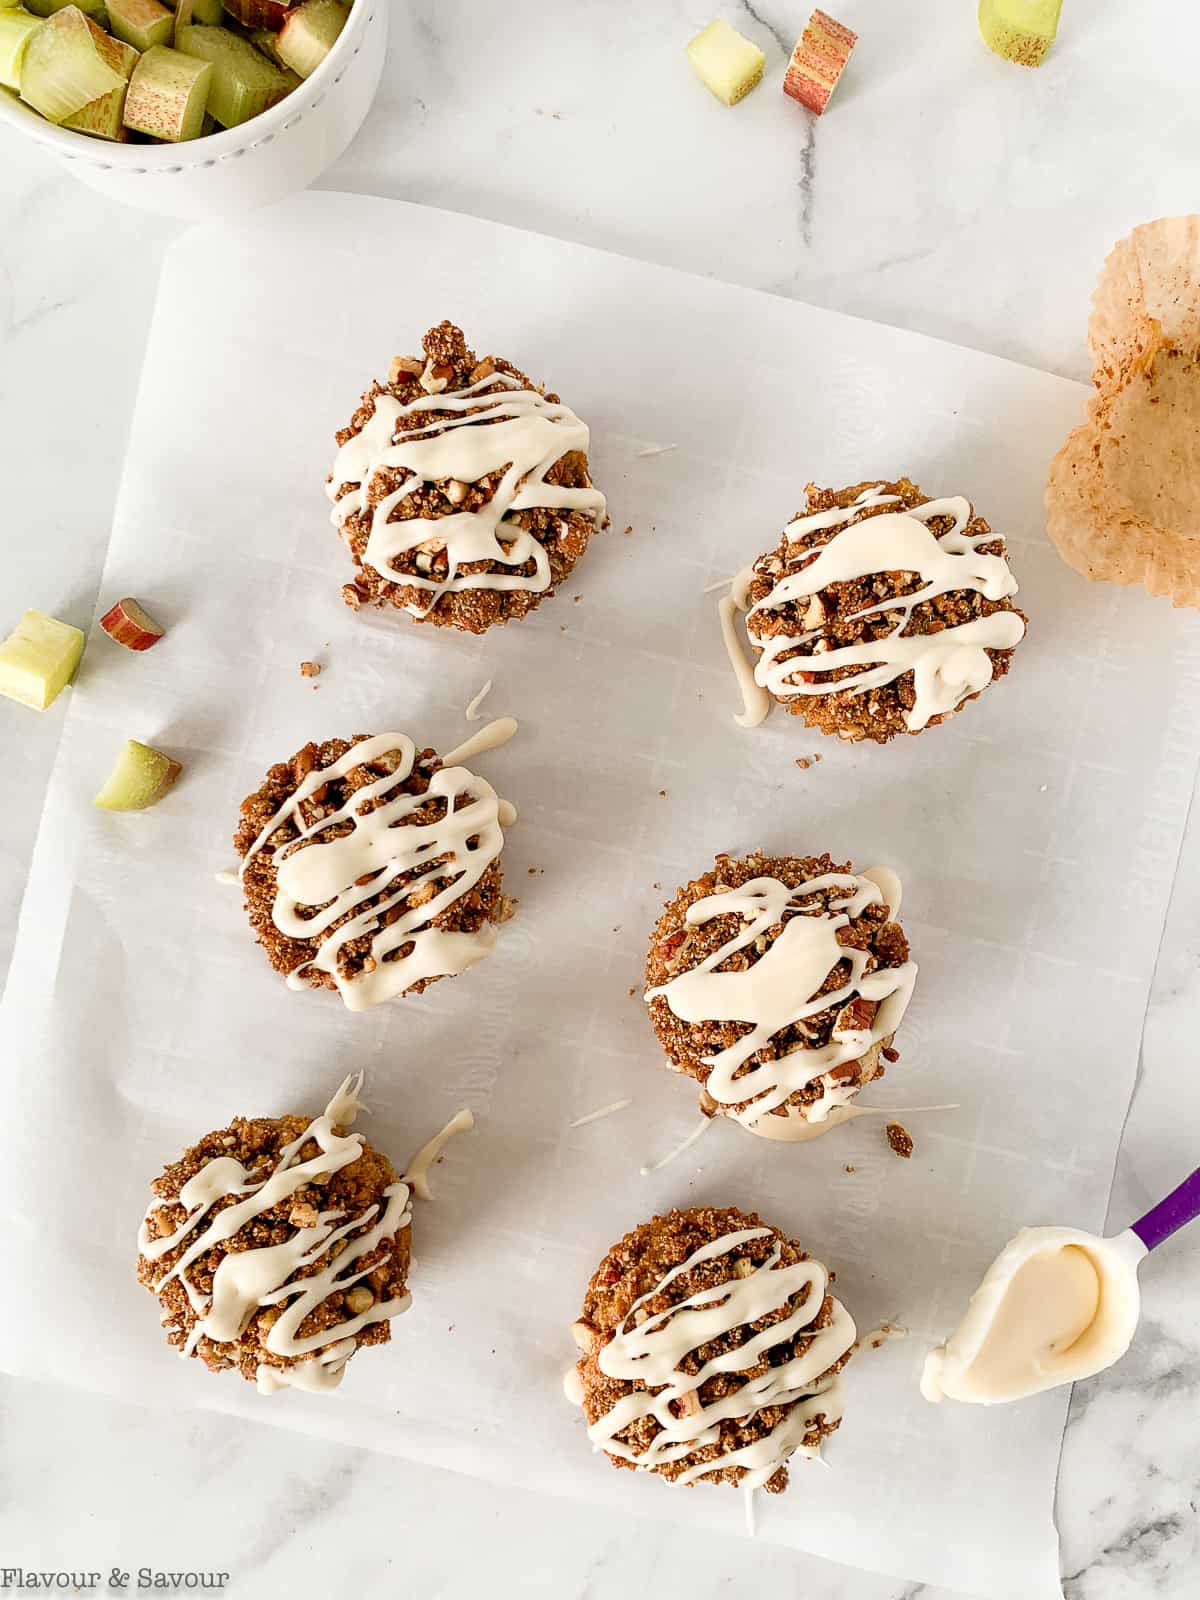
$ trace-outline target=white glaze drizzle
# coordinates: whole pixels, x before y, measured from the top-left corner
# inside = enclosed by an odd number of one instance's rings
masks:
[[[861,510],[899,502],[897,496],[879,493],[879,485],[864,490],[851,505],[796,518],[785,530],[790,541],[826,529],[841,528],[807,564],[781,578],[765,598],[750,606],[747,592],[757,573],[752,565],[737,575],[717,607],[723,638],[743,698],[743,710],[734,716],[740,726],[757,726],[766,716],[772,697],[785,699],[845,692],[864,693],[912,671],[916,699],[904,719],[911,732],[924,728],[932,717],[950,712],[991,681],[993,669],[987,650],[1013,648],[1025,634],[1024,621],[1013,611],[1000,611],[926,635],[901,637],[915,606],[955,590],[972,589],[993,602],[1016,595],[1017,583],[1005,559],[979,551],[995,535],[966,536],[972,508],[963,496],[930,500],[914,508],[851,521]],[[834,647],[820,654],[788,655],[822,636],[823,626],[750,638],[759,655],[752,668],[735,623],[739,611],[752,616],[818,594],[830,584],[897,570],[916,572],[924,581],[915,593],[885,599],[854,614],[859,619],[891,611],[902,614],[887,636],[873,641]],[[954,526],[938,537],[928,529],[928,521],[937,516],[952,516]],[[848,666],[859,670],[835,681],[827,675]],[[800,673],[816,674],[816,682],[796,681]]]
[[[576,1366],[572,1364],[563,1375],[562,1384],[564,1395],[571,1404],[581,1407],[584,1397],[584,1389]]]
[[[750,1125],[750,1131],[763,1137],[781,1142],[805,1142],[824,1135],[845,1122],[860,1116],[880,1116],[891,1118],[904,1115],[960,1109],[959,1103],[946,1103],[931,1105],[884,1107],[864,1105],[856,1102],[832,1106],[822,1122],[811,1123],[806,1120],[798,1107],[790,1107],[786,1115],[762,1118]]]
[[[222,886],[234,886],[238,884],[240,880],[239,874],[236,869],[223,869],[218,871],[214,875],[215,881]]]
[[[698,1126],[664,1156],[655,1162],[644,1165],[639,1169],[639,1176],[646,1177],[653,1175],[670,1164],[698,1141],[716,1118],[703,1117]]]
[[[747,1485],[743,1485],[743,1499],[745,1519],[748,1536],[752,1538],[756,1537],[756,1524],[754,1500],[755,1489]]]
[[[510,716],[504,716],[487,723],[484,727],[457,746],[443,758],[445,765],[455,765],[506,745],[520,729],[517,720]]]
[[[757,1366],[765,1353],[803,1333],[820,1313],[829,1280],[825,1267],[811,1259],[782,1267],[780,1242],[773,1241],[768,1258],[745,1276],[733,1276],[724,1284],[699,1291],[676,1306],[637,1321],[637,1311],[679,1277],[703,1263],[725,1256],[752,1240],[772,1237],[769,1228],[735,1230],[700,1247],[633,1304],[611,1340],[600,1348],[596,1362],[607,1376],[646,1384],[624,1396],[587,1431],[594,1446],[646,1469],[679,1461],[719,1439],[722,1420],[747,1420],[768,1406],[789,1406],[783,1418],[762,1438],[709,1462],[695,1463],[671,1482],[683,1485],[732,1467],[744,1468],[743,1486],[762,1487],[795,1452],[816,1457],[818,1448],[802,1443],[819,1412],[832,1422],[841,1416],[840,1384],[827,1371],[851,1349],[857,1336],[852,1318],[835,1297],[831,1324],[814,1332],[806,1347],[783,1363],[749,1379],[737,1391],[704,1404],[697,1393],[708,1379],[720,1373],[743,1373]],[[735,1349],[709,1359],[694,1375],[680,1371],[680,1360],[709,1342],[782,1309],[798,1294],[804,1294],[799,1306]],[[655,1418],[660,1430],[640,1454],[616,1436],[646,1416]],[[671,1402],[681,1403],[686,1415],[676,1415]]]
[[[820,1122],[858,1091],[828,1077],[836,1067],[858,1059],[895,1030],[907,1009],[917,971],[915,963],[866,972],[868,953],[838,944],[837,931],[871,904],[889,903],[871,874],[824,874],[792,889],[774,877],[756,877],[737,889],[704,897],[689,908],[685,920],[694,927],[721,915],[740,915],[744,928],[694,968],[646,991],[645,1000],[662,995],[675,1016],[684,1022],[735,1021],[751,1024],[750,1031],[714,1056],[700,1058],[713,1069],[704,1087],[722,1107],[751,1102],[732,1116],[749,1128],[818,1077],[824,1079],[822,1098],[799,1109],[807,1121]],[[869,1028],[837,1031],[825,1046],[795,1049],[779,1060],[751,1063],[750,1059],[779,1031],[827,1009],[844,1007],[858,997],[878,1004]],[[713,970],[781,921],[784,930],[752,965],[742,971],[718,972]],[[813,998],[839,962],[851,969],[837,990]],[[824,912],[805,915],[819,907],[818,892],[841,891]]]
[[[648,445],[637,452],[639,458],[643,459],[662,455],[678,448],[675,443],[660,445]]]
[[[493,689],[493,680],[489,679],[474,696],[469,702],[464,711],[464,719],[469,722],[474,722],[481,719],[482,715],[479,709],[483,701]]]
[[[375,396],[373,417],[338,452],[327,491],[334,503],[332,519],[339,528],[350,516],[367,511],[370,482],[382,468],[407,472],[404,482],[375,506],[363,561],[388,581],[429,591],[428,606],[408,605],[409,611],[422,616],[445,593],[471,589],[543,592],[550,586],[550,564],[543,545],[513,519],[517,512],[542,508],[581,512],[599,527],[606,514],[606,498],[594,488],[575,488],[546,482],[546,474],[568,451],[588,451],[589,430],[567,406],[552,402],[511,376],[498,372],[461,390],[424,395],[404,405],[387,392]],[[394,509],[425,486],[450,481],[471,485],[503,468],[505,472],[490,500],[480,508],[441,517],[389,520]],[[447,551],[447,575],[439,580],[404,572],[394,565],[397,557],[427,543],[428,547]],[[534,573],[504,572],[461,573],[463,565],[483,561],[514,569],[533,561]],[[396,435],[400,417],[428,417],[424,426]]]
[[[412,773],[418,751],[409,736],[390,732],[354,744],[333,764],[310,772],[262,830],[242,861],[242,873],[283,822],[293,820],[300,834],[276,856],[277,885],[271,918],[279,931],[292,938],[321,941],[315,956],[288,975],[289,987],[304,988],[309,969],[332,975],[347,1009],[359,1012],[399,994],[420,979],[463,973],[494,948],[497,930],[489,922],[474,932],[441,930],[431,923],[477,883],[503,847],[503,826],[510,825],[516,814],[484,780],[457,764],[458,755],[471,752],[472,740],[451,754],[420,796],[394,791]],[[304,827],[299,805],[330,781],[391,752],[400,757],[397,769],[352,792],[338,811]],[[338,955],[344,943],[369,934],[375,967],[347,978],[339,971]],[[437,798],[444,802],[444,815],[429,824],[392,825]],[[405,904],[418,888],[446,879],[426,904]],[[337,839],[320,837],[337,822],[352,821],[353,832]],[[479,748],[493,748],[516,732],[513,726]],[[375,797],[382,802],[364,816],[357,808]],[[430,862],[388,894],[390,883]],[[386,955],[411,942],[409,954],[386,960]],[[382,921],[391,908],[403,908],[390,926]],[[300,916],[300,908],[324,907],[309,918]],[[474,737],[482,741],[498,725],[490,724]],[[353,910],[357,913],[333,930],[331,925]],[[382,894],[378,905],[365,903]]]
[[[461,1132],[468,1131],[474,1127],[474,1117],[470,1109],[464,1108],[459,1110],[443,1128],[421,1147],[409,1163],[404,1175],[404,1180],[417,1198],[427,1201],[434,1199],[428,1181],[429,1168],[440,1159],[442,1150],[452,1137]]]
[[[313,1393],[326,1393],[338,1387],[344,1374],[345,1364],[356,1348],[356,1340],[352,1337],[341,1341],[292,1366],[280,1367],[261,1362],[256,1369],[256,1387],[259,1393],[269,1395],[289,1389]]]
[[[568,1129],[574,1130],[606,1118],[628,1107],[632,1102],[632,1098],[623,1098],[581,1116],[568,1123]]]
[[[411,1224],[410,1188],[401,1180],[384,1189],[385,1207],[374,1204],[348,1221],[341,1210],[319,1211],[316,1225],[299,1227],[285,1243],[227,1253],[213,1275],[211,1296],[204,1295],[188,1278],[186,1269],[210,1250],[234,1238],[244,1227],[322,1175],[332,1175],[360,1158],[364,1143],[362,1134],[334,1131],[351,1127],[361,1107],[362,1073],[347,1076],[321,1116],[281,1150],[268,1177],[255,1176],[233,1156],[214,1157],[182,1186],[178,1201],[189,1214],[171,1235],[160,1238],[150,1224],[164,1202],[151,1202],[139,1231],[139,1250],[150,1262],[183,1247],[177,1263],[153,1284],[158,1295],[173,1281],[181,1282],[197,1319],[184,1353],[190,1355],[205,1335],[216,1344],[234,1344],[258,1307],[284,1307],[265,1338],[267,1352],[300,1364],[281,1369],[262,1362],[257,1372],[259,1390],[267,1394],[286,1387],[322,1392],[337,1387],[360,1330],[404,1312],[411,1296],[375,1302],[370,1308],[316,1334],[300,1337],[297,1329],[331,1294],[348,1292],[379,1263],[355,1272],[355,1264]],[[299,1152],[309,1140],[318,1144],[319,1154],[301,1162]],[[295,1273],[327,1257],[322,1269],[300,1278]],[[235,1197],[235,1202],[209,1217],[218,1201]],[[369,1224],[366,1232],[350,1240],[349,1234]]]

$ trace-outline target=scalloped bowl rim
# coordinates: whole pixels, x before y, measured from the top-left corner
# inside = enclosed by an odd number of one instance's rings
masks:
[[[327,86],[338,80],[357,48],[355,41],[362,35],[379,5],[388,0],[354,0],[349,18],[334,45],[319,67],[277,104],[243,124],[192,140],[157,145],[110,142],[53,124],[14,95],[0,92],[0,124],[16,129],[62,157],[111,171],[168,173],[212,166],[286,133],[296,120],[316,110],[324,99]]]

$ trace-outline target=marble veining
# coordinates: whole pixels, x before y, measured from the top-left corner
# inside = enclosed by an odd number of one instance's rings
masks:
[[[583,0],[566,13],[544,0],[483,7],[468,0],[409,0],[395,6],[390,58],[379,100],[361,135],[325,181],[477,213],[913,328],[1084,378],[1086,297],[1108,246],[1137,221],[1195,207],[1193,148],[1200,133],[1192,77],[1200,20],[1176,0],[1142,0],[1135,31],[1121,6],[1066,5],[1058,46],[1038,74],[1020,73],[983,52],[963,0],[841,0],[829,10],[860,32],[860,47],[829,114],[819,123],[789,104],[776,116],[780,69],[810,8],[738,4],[725,13],[768,53],[766,83],[730,112],[691,79],[681,49],[710,13],[673,2],[651,9],[634,0]],[[90,1395],[0,1381],[10,1468],[0,1520],[3,1565],[210,1567],[231,1572],[227,1594],[314,1593],[384,1599],[402,1588],[463,1597],[481,1592],[611,1600],[653,1584],[663,1596],[804,1594],[811,1600],[955,1600],[944,1590],[862,1574],[776,1548],[645,1521],[617,1530],[595,1509],[486,1485],[212,1414],[159,1415]],[[178,225],[113,206],[75,184],[45,153],[0,135],[0,392],[6,417],[28,421],[0,442],[10,526],[36,536],[5,540],[5,593],[86,625],[91,615],[158,261]],[[1200,1242],[1182,1235],[1143,1269],[1143,1330],[1121,1367],[1077,1387],[1064,1446],[1058,1500],[1066,1600],[1194,1600],[1198,1583],[1197,1485],[1200,1481]],[[1200,1079],[1179,1069],[1192,1058],[1200,982],[1200,824],[1190,826],[1146,1025],[1141,1077],[1118,1166],[1109,1227],[1122,1227],[1197,1161]],[[7,965],[21,883],[61,723],[0,701],[0,737],[19,741],[23,760],[0,773],[0,971]],[[88,401],[88,426],[75,431],[73,469],[48,508],[43,492],[60,445],[50,418],[67,371]]]

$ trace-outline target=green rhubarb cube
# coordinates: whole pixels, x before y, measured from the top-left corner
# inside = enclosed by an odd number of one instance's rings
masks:
[[[172,786],[182,770],[181,764],[153,747],[132,739],[127,740],[109,777],[93,800],[96,807],[113,811],[131,811],[147,809],[157,803]]]
[[[29,37],[21,67],[20,97],[53,123],[62,123],[98,99],[124,87],[129,74],[117,52],[129,49],[102,32],[77,6],[68,6],[54,13]]]
[[[170,45],[176,24],[172,12],[155,0],[106,0],[110,29],[113,35],[142,53],[158,45]]]
[[[71,5],[75,6],[89,16],[99,17],[105,9],[106,0],[25,0],[26,9],[36,16],[47,18]]]
[[[81,630],[35,610],[29,610],[0,647],[0,693],[35,710],[45,710],[73,677],[84,647],[84,635]]]
[[[21,66],[31,35],[42,26],[42,20],[19,8],[0,9],[0,85],[19,91]]]
[[[124,120],[126,128],[169,142],[178,142],[195,138],[202,134],[213,77],[212,64],[164,46],[155,46],[142,56],[134,69],[125,106]]]
[[[230,128],[246,122],[280,100],[288,92],[289,80],[248,41],[223,28],[198,25],[177,28],[175,48],[192,57],[210,62],[213,68],[213,78],[208,97],[208,111],[222,127]]]
[[[182,27],[194,24],[210,25],[214,26],[222,24],[226,20],[222,0],[175,0],[174,8],[176,23],[176,35]]]
[[[310,76],[321,64],[337,40],[348,18],[350,7],[345,0],[302,0],[288,14],[278,34],[276,49],[280,61],[304,79]]]
[[[980,0],[978,18],[981,34],[988,47],[1006,59],[1020,65],[1037,66],[1044,60],[1055,38],[1063,0]]]

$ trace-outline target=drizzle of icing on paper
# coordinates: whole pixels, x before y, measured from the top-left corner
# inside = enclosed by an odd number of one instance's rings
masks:
[[[509,715],[493,720],[448,753],[443,759],[445,765],[454,765],[499,748],[511,741],[520,728],[517,720]]]
[[[471,722],[481,720],[482,714],[479,709],[483,701],[493,689],[493,680],[489,679],[474,696],[467,705],[464,712],[464,720]]]
[[[468,1131],[474,1127],[474,1116],[467,1107],[458,1111],[442,1129],[423,1145],[409,1163],[404,1174],[404,1180],[417,1198],[430,1202],[433,1198],[428,1179],[429,1168],[441,1158],[442,1150],[452,1137],[461,1132]]]
[[[665,1155],[656,1161],[642,1166],[638,1175],[645,1177],[652,1176],[673,1162],[700,1139],[715,1119],[706,1116],[702,1118],[699,1124],[682,1140]]]
[[[628,1107],[632,1102],[632,1098],[622,1098],[581,1116],[568,1123],[568,1129],[574,1130],[606,1118]]]

